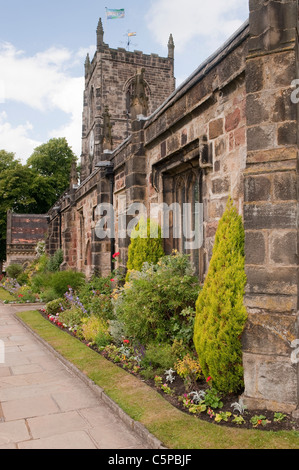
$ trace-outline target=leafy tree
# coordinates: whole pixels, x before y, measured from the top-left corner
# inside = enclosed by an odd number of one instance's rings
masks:
[[[0,150],[0,266],[2,261],[6,259],[6,226],[7,210],[11,209],[14,202],[19,200],[24,197],[24,193],[17,190],[19,189],[9,185],[7,179],[11,172],[15,172],[22,167],[21,163],[15,159],[15,154],[4,150]],[[11,189],[15,193],[11,198]],[[16,191],[18,193],[16,196]]]
[[[46,180],[51,188],[51,201],[54,203],[68,187],[72,162],[77,159],[76,158],[72,150],[69,146],[65,138],[53,138],[46,143],[36,148],[27,161],[27,166],[35,170],[38,175]]]
[[[0,173],[5,170],[9,168],[11,168],[15,166],[19,163],[19,161],[15,159],[15,154],[11,152],[8,152],[4,150],[0,150]]]
[[[229,198],[226,209],[219,223],[215,237],[213,253],[203,288],[200,292],[196,305],[196,315],[194,331],[194,342],[202,369],[206,378],[210,375],[214,387],[223,392],[237,392],[243,385],[243,374],[241,337],[247,317],[246,309],[243,303],[244,292],[246,283],[244,248],[244,230],[242,220],[233,204],[232,200]]]

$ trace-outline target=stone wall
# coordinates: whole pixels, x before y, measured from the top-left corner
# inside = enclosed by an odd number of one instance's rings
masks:
[[[298,201],[297,176],[298,160],[297,119],[298,106],[291,101],[292,82],[297,76],[298,69],[297,52],[297,28],[298,6],[297,1],[280,2],[274,1],[268,3],[256,0],[250,2],[250,26],[251,34],[246,65],[247,164],[244,174],[244,221],[246,233],[246,271],[248,280],[246,294],[246,303],[249,317],[244,337],[245,395],[248,404],[256,407],[285,408],[289,410],[298,406],[297,364],[291,362],[291,342],[298,338],[298,250],[298,222],[297,207]]]
[[[176,175],[191,166],[199,172],[201,194],[200,201],[203,205],[204,216],[203,245],[199,255],[199,278],[204,279],[212,253],[214,237],[218,222],[223,213],[229,193],[233,198],[241,214],[243,210],[243,171],[246,165],[246,107],[245,62],[249,29],[246,23],[232,39],[206,63],[199,67],[189,79],[159,111],[153,114],[145,124],[145,148],[147,164],[147,203],[161,203],[167,200],[168,204],[175,202],[173,191],[173,180]],[[203,161],[200,151],[202,145],[206,146],[208,154],[208,161]],[[167,251],[171,251],[173,244],[166,242]],[[155,189],[149,178],[154,173]]]

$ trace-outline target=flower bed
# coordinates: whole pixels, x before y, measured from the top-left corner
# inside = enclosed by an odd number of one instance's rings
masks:
[[[236,393],[222,396],[214,389],[212,378],[208,376],[206,380],[201,376],[192,376],[192,372],[188,373],[177,365],[177,370],[171,369],[165,370],[163,374],[156,375],[152,378],[145,378],[143,374],[145,370],[142,365],[143,348],[131,347],[129,339],[124,339],[122,345],[118,347],[113,344],[100,348],[92,342],[84,340],[78,333],[76,327],[70,327],[59,321],[59,315],[47,314],[46,309],[39,309],[40,313],[49,321],[58,327],[79,340],[107,359],[145,382],[154,389],[174,406],[185,413],[191,414],[199,419],[207,421],[219,426],[229,426],[241,429],[252,429],[256,428],[266,431],[299,430],[299,422],[290,415],[284,413],[265,410],[248,410]]]
[[[86,282],[82,274],[69,271],[53,271],[57,263],[53,266],[45,256],[41,256],[24,275],[27,280],[22,286],[15,280],[5,279],[3,286],[15,302],[19,303],[31,301],[44,300],[47,308],[40,310],[46,319],[76,338],[110,361],[134,375],[152,387],[175,407],[200,419],[222,426],[233,426],[239,428],[256,428],[266,430],[280,430],[299,429],[297,421],[290,416],[279,412],[257,411],[247,410],[239,399],[242,392],[241,387],[234,393],[219,393],[220,388],[216,386],[216,378],[210,370],[205,376],[194,346],[194,324],[196,312],[195,306],[201,287],[193,272],[189,257],[179,253],[175,250],[172,255],[162,256],[156,264],[144,263],[140,271],[131,270],[126,281],[121,270],[116,268],[107,278],[94,277]],[[117,264],[120,253],[113,254],[113,261]]]

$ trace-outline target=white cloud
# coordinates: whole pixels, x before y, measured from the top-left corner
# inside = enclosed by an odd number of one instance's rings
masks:
[[[48,132],[49,138],[62,136],[66,137],[75,152],[80,154],[82,128],[81,123],[83,100],[84,78],[71,76],[71,68],[77,63],[82,51],[73,52],[65,48],[53,47],[31,56],[26,56],[24,52],[17,50],[11,43],[0,43],[0,66],[1,74],[0,101],[4,108],[6,102],[20,103],[45,114],[57,110],[66,113],[66,124],[59,129],[53,131],[53,123],[49,123],[49,128]],[[28,136],[32,130],[32,124],[25,122],[15,127],[7,121],[3,122],[4,117],[2,113],[2,118],[0,130],[0,146],[4,147],[3,141],[6,145],[5,149],[16,152],[18,157],[30,156],[36,144],[41,144]],[[61,134],[67,131],[67,135]]]
[[[65,137],[74,152],[79,157],[81,153],[82,117],[83,96],[84,82],[84,78],[75,78],[68,82],[63,84],[58,92],[53,97],[53,106],[57,106],[69,115],[69,121],[64,125],[57,129],[54,129],[49,132],[49,138],[56,137]]]
[[[168,41],[169,33],[173,34],[176,50],[180,52],[184,49],[189,41],[196,37],[200,40],[216,42],[218,38],[227,38],[244,22],[244,11],[247,12],[248,6],[248,0],[186,0],[183,2],[180,0],[153,0],[147,15],[147,21],[149,29],[161,45],[165,45]]]
[[[28,121],[21,125],[14,127],[7,121],[7,115],[4,111],[0,115],[0,149],[3,149],[9,152],[12,152],[16,154],[16,158],[20,159],[24,164],[28,157],[32,152],[33,149],[42,143],[31,138],[29,135],[30,132],[33,128],[32,124]]]

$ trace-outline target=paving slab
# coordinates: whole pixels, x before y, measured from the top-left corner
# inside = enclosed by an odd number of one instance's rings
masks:
[[[57,354],[15,317],[17,311],[32,310],[32,306],[16,306],[0,304],[0,338],[5,344],[5,362],[0,364],[0,449],[140,449],[159,448],[159,441],[148,433],[149,438],[145,438],[147,431],[137,432],[138,426],[134,427],[134,421],[108,399],[96,385],[83,379],[74,367]]]

